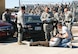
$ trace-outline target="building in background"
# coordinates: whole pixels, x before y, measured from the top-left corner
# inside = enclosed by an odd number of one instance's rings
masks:
[[[1,17],[2,12],[5,10],[5,0],[0,0],[0,19]]]

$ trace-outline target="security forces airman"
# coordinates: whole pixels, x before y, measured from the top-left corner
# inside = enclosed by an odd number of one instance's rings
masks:
[[[43,25],[43,29],[45,33],[45,38],[47,42],[50,38],[51,37],[53,36],[53,30],[52,32],[53,26],[51,23],[47,23],[48,20],[46,19],[52,18],[53,15],[52,12],[49,12],[49,8],[47,7],[46,7],[44,12],[43,12],[41,16],[41,20],[44,24]],[[50,35],[49,36],[49,34],[50,34]]]
[[[21,33],[22,27],[24,27],[24,21],[23,23],[24,19],[25,7],[26,6],[22,6],[20,10],[17,14],[17,21],[18,33],[18,43],[19,45],[23,44],[22,42],[22,38],[23,34],[22,31]]]
[[[65,18],[64,21],[69,30],[71,31],[72,27],[72,12],[67,9],[69,8],[65,8],[64,11]]]
[[[65,18],[64,21],[65,24],[68,28],[69,29],[72,36],[72,39],[74,39],[73,36],[71,29],[72,29],[72,25],[73,21],[72,23],[73,19],[73,15],[72,12],[67,9],[69,8],[65,8],[64,11]]]

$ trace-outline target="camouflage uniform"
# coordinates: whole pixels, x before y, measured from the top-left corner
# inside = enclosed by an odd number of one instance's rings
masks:
[[[43,29],[45,33],[45,39],[47,40],[51,39],[49,38],[53,36],[53,30],[52,32],[53,26],[51,23],[44,23],[43,25]],[[53,16],[51,12],[45,13],[47,12],[43,12],[41,16],[41,21],[43,22],[47,20],[47,18],[51,18]],[[50,33],[50,37],[49,35]]]
[[[72,12],[71,11],[67,11],[65,14],[65,18],[64,21],[69,30],[71,31],[72,27]]]
[[[17,14],[17,21],[18,33],[18,44],[21,44],[22,42],[22,38],[23,40],[22,35],[23,37],[22,27],[24,27],[24,13],[22,13],[21,9]]]
[[[59,13],[57,12],[55,13],[54,14],[54,21],[56,21],[52,24],[54,24],[54,29],[57,29],[55,31],[55,35],[58,33],[57,24],[59,21]]]

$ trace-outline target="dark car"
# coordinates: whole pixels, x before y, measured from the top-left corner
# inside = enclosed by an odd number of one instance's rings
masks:
[[[25,38],[33,38],[39,40],[43,39],[42,40],[45,38],[44,37],[43,24],[41,20],[40,21],[40,16],[34,15],[25,15],[24,23],[25,25],[24,24],[25,28],[23,29],[24,37]]]
[[[10,23],[4,22],[0,20],[0,39],[7,38],[13,36],[14,32],[13,31],[13,27]]]

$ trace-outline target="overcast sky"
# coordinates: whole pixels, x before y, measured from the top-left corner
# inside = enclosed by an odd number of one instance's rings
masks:
[[[25,3],[29,4],[27,3],[61,3],[62,1],[65,2],[70,2],[74,0],[20,0],[21,2],[21,4]],[[16,6],[19,6],[19,0],[6,0],[5,4],[6,8],[12,8]]]

